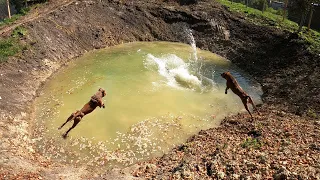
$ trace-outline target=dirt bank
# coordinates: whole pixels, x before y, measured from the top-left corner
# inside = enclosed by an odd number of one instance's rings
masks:
[[[226,118],[222,123],[220,127],[199,132],[197,135],[190,137],[187,142],[175,148],[169,153],[160,158],[156,158],[147,162],[141,163],[130,171],[134,176],[150,179],[257,179],[320,179],[320,134],[319,121],[314,121],[281,111],[271,106],[264,106],[260,108],[261,116],[256,115],[253,123],[248,116],[241,114]]]
[[[300,115],[308,115],[315,118],[320,110],[320,76],[319,55],[309,54],[305,43],[300,40],[296,35],[281,31],[272,27],[261,27],[248,22],[242,16],[230,13],[226,8],[214,2],[208,1],[199,1],[195,4],[181,6],[173,1],[166,2],[154,1],[102,1],[98,0],[92,1],[63,1],[62,6],[56,6],[39,17],[24,21],[21,25],[27,29],[27,35],[20,38],[20,42],[28,47],[22,53],[0,65],[0,133],[1,141],[0,168],[1,176],[12,177],[25,175],[35,177],[41,176],[53,179],[70,175],[76,179],[85,175],[90,176],[94,174],[84,167],[66,167],[42,157],[33,150],[32,127],[33,101],[41,84],[53,73],[70,60],[90,50],[133,41],[170,41],[187,43],[184,32],[186,28],[190,28],[193,32],[198,47],[209,50],[226,57],[253,76],[262,85],[264,93],[263,99],[267,110],[272,105],[285,112],[284,116],[291,120],[292,113]],[[3,28],[1,38],[9,36],[11,32]],[[235,116],[236,120],[247,119],[241,116]],[[312,124],[315,120],[303,121]],[[41,8],[30,14],[41,12]],[[225,132],[230,130],[226,127]],[[316,141],[316,146],[320,145]]]

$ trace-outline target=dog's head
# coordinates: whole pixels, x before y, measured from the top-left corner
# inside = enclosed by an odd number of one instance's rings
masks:
[[[106,91],[104,89],[100,88],[99,88],[98,92],[99,90],[102,94],[102,98],[103,97],[106,95]]]
[[[228,79],[226,78],[230,77],[230,75],[231,75],[229,71],[222,73],[221,75],[224,79]]]

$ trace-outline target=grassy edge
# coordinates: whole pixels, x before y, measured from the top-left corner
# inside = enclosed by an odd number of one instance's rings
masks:
[[[262,11],[253,8],[247,7],[241,3],[237,3],[226,0],[218,0],[216,1],[227,7],[231,12],[235,12],[239,13],[245,17],[249,21],[254,24],[263,26],[267,26],[272,27],[291,32],[297,32],[298,28],[298,24],[294,22],[287,19],[283,19],[283,17],[279,15],[266,11],[262,13]],[[299,37],[303,39],[306,43],[308,45],[307,50],[313,54],[320,54],[320,32],[310,29],[310,31],[309,32],[305,26],[302,30],[303,31],[299,32]]]
[[[26,7],[28,8],[23,8],[20,13],[12,15],[11,18],[5,18],[4,20],[0,21],[0,29],[3,26],[12,24],[13,23],[21,17],[26,15],[31,9],[31,7]]]

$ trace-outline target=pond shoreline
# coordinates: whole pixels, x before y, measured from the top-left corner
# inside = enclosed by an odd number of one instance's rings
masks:
[[[289,126],[294,125],[293,118],[305,122],[308,126],[319,122],[317,114],[320,110],[319,95],[319,87],[314,86],[319,83],[319,56],[310,54],[306,51],[306,44],[302,43],[298,37],[293,34],[269,27],[262,27],[246,22],[244,17],[237,14],[233,14],[217,3],[202,2],[185,6],[180,6],[173,2],[169,3],[140,1],[128,2],[113,1],[109,2],[91,1],[75,1],[66,7],[62,7],[34,21],[27,22],[23,25],[28,31],[27,35],[20,38],[20,42],[30,46],[18,56],[11,58],[6,62],[0,64],[0,116],[1,141],[0,148],[2,152],[0,156],[0,177],[11,178],[36,178],[40,177],[48,179],[67,178],[76,179],[99,176],[85,167],[73,167],[51,161],[35,152],[33,148],[34,140],[31,139],[33,131],[32,107],[33,101],[37,95],[37,91],[46,80],[64,64],[90,50],[132,41],[169,41],[187,43],[186,38],[179,34],[185,26],[189,26],[194,32],[197,47],[214,52],[229,59],[252,76],[263,85],[264,97],[264,108],[266,112],[256,118],[263,120],[270,114],[275,116],[274,119],[283,119]],[[315,125],[315,139],[309,143],[310,154],[313,158],[312,152],[317,152],[319,133],[319,125]],[[249,119],[243,115],[228,117],[240,122],[245,122]],[[224,133],[228,133],[232,126],[225,126]],[[308,167],[319,167],[306,162]],[[273,128],[283,128],[271,123]],[[224,32],[229,32],[230,37],[226,36]],[[213,20],[218,23],[213,26],[212,21]],[[296,116],[290,113],[298,114],[303,116]],[[128,171],[129,175],[136,172]],[[97,21],[90,20],[89,16]],[[287,156],[295,152],[291,151]],[[277,112],[272,112],[275,108]],[[309,137],[301,134],[305,138]],[[159,167],[159,172],[163,172]],[[152,170],[150,174],[156,172]]]

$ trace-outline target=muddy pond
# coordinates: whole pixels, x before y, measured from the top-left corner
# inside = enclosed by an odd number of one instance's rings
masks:
[[[35,115],[36,121],[34,137],[37,142],[37,151],[54,160],[74,164],[85,164],[96,167],[126,166],[138,161],[161,155],[176,145],[184,142],[187,138],[203,129],[215,127],[225,116],[245,110],[239,98],[231,92],[224,94],[226,80],[219,75],[226,70],[230,71],[237,79],[240,84],[253,98],[256,104],[262,103],[260,97],[262,93],[260,86],[225,59],[213,53],[195,48],[194,44],[185,44],[165,42],[133,42],[90,52],[69,63],[47,81],[35,103],[36,111]],[[74,123],[68,123],[62,130],[57,129],[69,116],[73,112],[80,109],[101,86],[107,91],[107,96],[103,98],[106,108],[99,108],[83,118],[76,128],[71,131],[67,139],[63,139],[61,135]]]

